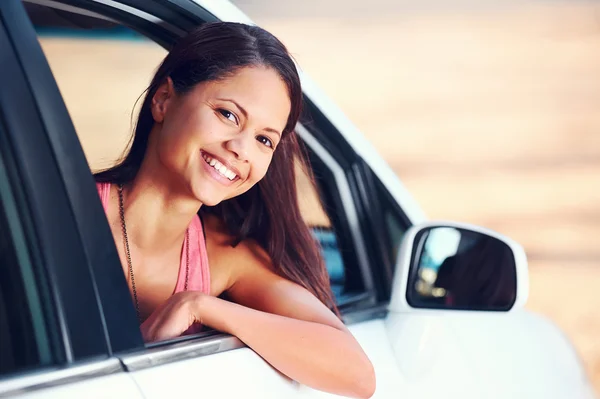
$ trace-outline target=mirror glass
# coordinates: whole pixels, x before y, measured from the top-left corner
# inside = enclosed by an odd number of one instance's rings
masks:
[[[450,227],[434,227],[422,230],[416,237],[413,252],[413,259],[407,295],[408,303],[414,307],[472,310],[509,310],[515,302],[517,285],[515,259],[511,248],[504,242],[496,238],[478,232]]]

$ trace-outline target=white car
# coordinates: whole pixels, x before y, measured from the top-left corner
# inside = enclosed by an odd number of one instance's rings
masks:
[[[0,396],[37,398],[324,398],[332,395],[310,389],[286,378],[236,338],[212,331],[148,345],[143,342],[123,272],[84,152],[54,77],[36,35],[50,14],[54,23],[81,32],[132,30],[167,48],[193,27],[211,20],[252,22],[226,0],[1,0],[0,11]],[[308,151],[327,222],[314,228],[315,237],[321,242],[334,292],[344,320],[374,364],[377,380],[376,398],[593,398],[593,391],[572,345],[553,323],[524,309],[528,293],[527,261],[523,249],[514,241],[482,228],[450,222],[428,222],[421,210],[383,159],[331,101],[304,75],[302,79],[308,115],[296,128]],[[66,62],[75,62],[79,56],[75,51]],[[102,101],[96,112],[103,114]]]

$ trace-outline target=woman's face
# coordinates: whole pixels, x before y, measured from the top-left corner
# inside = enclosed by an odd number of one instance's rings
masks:
[[[177,95],[174,91],[170,79],[160,87],[153,98],[152,110],[156,125],[153,134],[157,134],[154,151],[161,173],[156,174],[170,180],[166,184],[190,192],[203,204],[211,206],[245,192],[265,176],[273,155],[279,143],[291,109],[290,99],[286,85],[273,69],[262,67],[248,67],[239,70],[236,74],[219,81],[200,83],[187,94]]]

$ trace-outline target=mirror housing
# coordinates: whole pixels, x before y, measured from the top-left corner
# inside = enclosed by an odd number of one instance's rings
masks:
[[[392,289],[392,295],[388,308],[389,312],[413,312],[417,310],[425,311],[429,310],[506,311],[523,307],[527,300],[529,291],[529,279],[527,258],[523,247],[515,241],[494,231],[475,225],[446,221],[432,221],[413,226],[404,234],[398,255]],[[431,292],[432,288],[441,294],[431,295],[444,297],[444,289],[433,286],[439,282],[436,276],[438,271],[451,260],[456,261],[454,254],[459,255],[463,266],[460,280],[469,281],[464,276],[471,276],[474,270],[471,265],[481,265],[482,253],[489,262],[482,262],[489,268],[485,284],[495,284],[498,277],[498,267],[505,268],[503,275],[508,277],[511,301],[505,300],[501,306],[463,304],[452,305],[452,301],[421,301],[419,295],[423,292]],[[439,257],[437,264],[424,273],[418,271],[431,262],[424,245],[440,245],[444,243],[446,254]],[[468,238],[468,241],[487,243],[485,251],[477,250],[475,244],[466,249],[461,237]],[[437,237],[442,232],[454,232],[456,237],[451,236],[433,243],[431,232],[437,232]],[[424,288],[422,280],[429,281],[430,285]],[[478,257],[474,258],[471,254],[475,249]],[[503,260],[499,263],[500,254]],[[446,258],[448,262],[441,262]]]

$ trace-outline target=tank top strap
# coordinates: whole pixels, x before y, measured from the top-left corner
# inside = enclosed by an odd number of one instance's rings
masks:
[[[109,183],[105,183],[97,182],[96,185],[97,190],[102,204],[105,212],[106,214],[107,210],[110,196],[110,192],[111,184]]]
[[[188,290],[193,291],[200,291],[206,294],[210,294],[210,271],[208,263],[208,259],[205,236],[203,225],[199,216],[195,215],[188,228],[190,251],[188,285]],[[185,290],[186,271],[187,266],[186,255],[187,251],[185,247],[182,255],[181,262],[177,284],[175,288],[175,292],[180,292]]]

